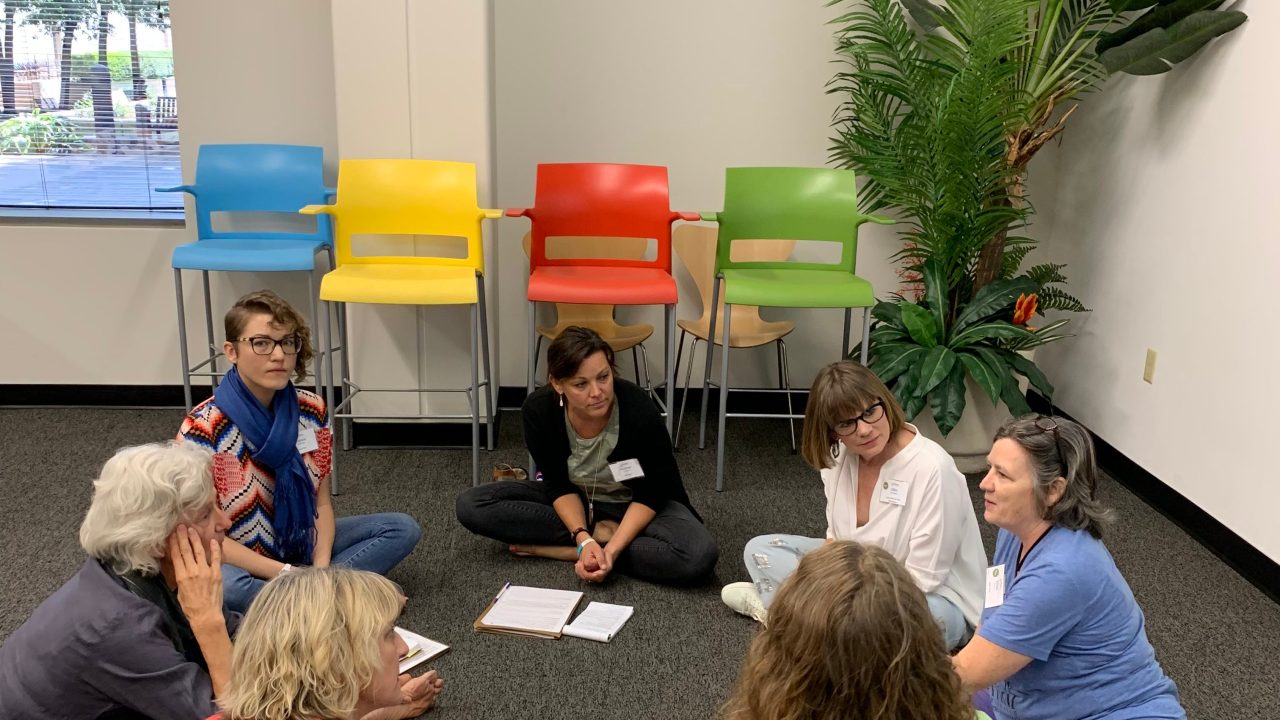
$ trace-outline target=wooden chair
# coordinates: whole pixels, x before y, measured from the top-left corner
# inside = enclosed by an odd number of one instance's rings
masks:
[[[718,228],[708,226],[682,225],[674,229],[673,249],[693,279],[701,299],[703,310],[700,318],[677,321],[681,331],[677,355],[677,369],[686,334],[691,336],[690,357],[685,379],[678,424],[674,442],[677,448],[679,441],[679,425],[682,421],[697,343],[708,339],[711,316],[711,299]],[[733,305],[731,309],[730,348],[750,348],[776,343],[779,389],[786,391],[789,413],[791,406],[788,361],[784,337],[796,327],[792,321],[768,321],[761,318],[758,306]],[[734,248],[734,259],[744,261],[775,261],[788,259],[795,246],[795,240],[757,240],[739,242]],[[724,304],[722,299],[716,310],[718,326],[723,319]],[[790,422],[792,452],[796,450],[794,418]],[[703,393],[708,391],[704,382]],[[722,342],[718,336],[716,346]]]
[[[628,325],[619,324],[614,317],[615,306],[607,304],[582,304],[556,303],[556,324],[552,326],[538,325],[535,357],[539,356],[542,339],[553,340],[566,328],[572,326],[586,327],[598,333],[617,354],[631,349],[637,384],[651,391],[644,343],[653,333],[654,327],[647,323]],[[610,239],[607,245],[591,237],[567,237],[548,240],[548,250],[579,258],[607,257],[611,258],[640,259],[644,256],[649,240],[640,238]],[[521,242],[527,257],[531,246],[531,232],[526,232]],[[643,385],[640,377],[642,366],[644,370]]]

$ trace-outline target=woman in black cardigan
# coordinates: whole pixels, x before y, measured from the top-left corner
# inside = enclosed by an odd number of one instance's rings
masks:
[[[507,543],[512,554],[545,557],[575,562],[575,573],[584,580],[601,583],[614,569],[641,579],[668,584],[692,584],[704,579],[714,567],[719,553],[715,542],[688,500],[665,426],[649,395],[635,384],[615,377],[613,350],[596,332],[586,328],[568,327],[548,346],[549,383],[529,396],[522,409],[525,443],[539,471],[539,481],[502,481],[466,490],[456,500],[457,519],[472,532]]]

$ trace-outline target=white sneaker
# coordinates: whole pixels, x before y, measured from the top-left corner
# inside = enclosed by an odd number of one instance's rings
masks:
[[[767,624],[767,611],[754,583],[750,582],[736,582],[723,587],[721,593],[722,601],[730,608],[740,614],[753,618],[763,624]]]

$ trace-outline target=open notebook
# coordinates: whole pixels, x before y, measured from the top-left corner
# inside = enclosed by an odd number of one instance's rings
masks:
[[[599,602],[591,602],[585,610],[571,623],[565,626],[563,630],[564,635],[592,640],[599,642],[610,642],[632,615],[634,608],[630,606],[625,606]]]
[[[403,674],[413,667],[439,656],[448,650],[449,646],[443,644],[396,626],[395,630],[408,646],[408,652],[400,658],[399,673]]]
[[[559,638],[566,623],[583,596],[582,592],[509,585],[508,583],[499,593],[473,624],[475,631],[549,638]]]

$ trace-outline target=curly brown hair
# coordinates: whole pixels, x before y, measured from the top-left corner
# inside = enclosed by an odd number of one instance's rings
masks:
[[[313,356],[311,332],[302,316],[282,298],[272,291],[264,289],[243,295],[225,315],[224,322],[225,337],[228,342],[236,342],[253,315],[264,314],[271,316],[273,322],[285,328],[292,328],[292,332],[300,337],[300,345],[295,370],[296,381],[301,382],[307,377],[307,368]]]
[[[781,587],[769,610],[768,623],[753,640],[733,694],[722,710],[729,720],[831,720],[855,717],[873,720],[971,720],[975,716],[946,651],[941,631],[929,610],[924,596],[903,566],[881,547],[842,541],[827,544],[805,556],[795,574]]]

